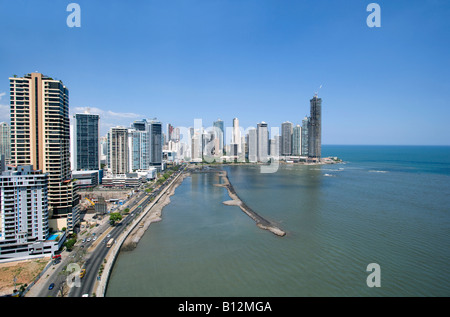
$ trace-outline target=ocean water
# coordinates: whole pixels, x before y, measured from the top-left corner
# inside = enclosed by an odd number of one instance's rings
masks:
[[[106,296],[247,296],[251,297],[332,296],[450,296],[450,147],[378,146],[322,146],[323,156],[337,156],[345,160],[343,164],[315,166],[281,165],[276,173],[262,174],[257,165],[225,167],[238,194],[252,209],[288,233],[282,238],[257,227],[254,222],[237,207],[221,204],[230,197],[224,188],[212,186],[220,181],[216,174],[195,174],[183,181],[162,213],[162,221],[151,225],[134,251],[120,253],[112,272]],[[380,287],[368,287],[366,281],[369,273],[366,269],[371,262],[380,265]]]

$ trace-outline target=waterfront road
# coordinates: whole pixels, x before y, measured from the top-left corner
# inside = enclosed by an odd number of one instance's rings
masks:
[[[172,182],[184,169],[180,169],[179,171],[175,172],[157,189],[150,193],[138,196],[132,206],[128,215],[118,224],[112,227],[107,235],[103,235],[102,239],[92,251],[88,252],[88,254],[83,268],[86,270],[86,274],[80,281],[80,287],[72,287],[69,293],[69,297],[92,296],[96,282],[99,278],[99,272],[102,265],[105,265],[105,259],[107,254],[110,249],[107,247],[107,243],[112,237],[116,242],[122,233],[126,230],[127,226],[131,224],[135,219],[158,195],[167,189]],[[99,296],[102,294],[94,294]]]
[[[116,241],[134,219],[167,187],[175,177],[179,175],[186,168],[180,168],[180,170],[174,173],[157,189],[149,193],[142,191],[138,194],[130,198],[127,204],[130,211],[119,224],[112,226],[106,221],[98,227],[94,228],[90,235],[91,241],[87,241],[83,242],[79,240],[71,252],[64,251],[62,254],[62,261],[47,270],[48,273],[43,276],[30,291],[27,296],[40,297],[50,297],[65,296],[74,297],[89,296],[93,296],[94,290],[101,266],[106,264],[104,262],[109,249],[106,243],[112,238]],[[78,287],[68,279],[68,273],[63,271],[67,266],[76,264],[79,265],[79,268],[85,269],[86,273],[84,277],[80,279],[80,283]],[[52,289],[48,289],[51,284],[55,285]],[[75,276],[74,272],[71,277]]]

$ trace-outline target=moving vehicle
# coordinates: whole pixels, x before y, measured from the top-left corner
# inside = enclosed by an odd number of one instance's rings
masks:
[[[52,290],[54,288],[55,284],[53,283],[51,283],[48,288],[50,290]]]
[[[114,239],[112,238],[108,241],[107,246],[109,248],[113,245],[114,241]]]
[[[83,278],[85,276],[86,270],[85,269],[81,269],[80,274],[80,278]]]

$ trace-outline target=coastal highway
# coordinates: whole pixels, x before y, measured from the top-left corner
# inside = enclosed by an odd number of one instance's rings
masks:
[[[85,294],[92,295],[94,285],[98,276],[101,265],[104,264],[104,260],[110,249],[106,244],[112,238],[116,241],[125,229],[134,219],[138,212],[141,208],[139,206],[145,207],[153,196],[152,194],[148,194],[134,206],[130,209],[130,213],[118,224],[114,226],[108,235],[104,236],[102,241],[99,242],[93,251],[89,253],[83,267],[86,271],[86,275],[80,280],[80,287],[72,287],[69,293],[69,297],[80,297]]]
[[[69,297],[80,297],[86,294],[90,296],[95,292],[94,288],[101,265],[104,264],[104,260],[110,248],[107,248],[106,244],[112,237],[116,241],[131,222],[147,207],[147,205],[151,203],[152,199],[156,197],[166,190],[176,177],[182,173],[186,168],[180,168],[180,170],[174,173],[156,190],[150,193],[144,195],[142,199],[139,199],[143,196],[134,197],[136,202],[130,209],[130,213],[118,224],[111,228],[108,236],[101,237],[104,241],[99,241],[95,249],[88,253],[86,260],[83,267],[86,271],[86,275],[80,280],[80,287],[72,287],[69,292]]]

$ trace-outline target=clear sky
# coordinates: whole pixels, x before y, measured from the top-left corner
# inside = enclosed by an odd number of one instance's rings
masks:
[[[219,117],[230,127],[234,117],[239,118],[242,128],[249,128],[264,120],[271,126],[279,126],[286,120],[300,125],[302,118],[309,113],[309,101],[322,84],[319,94],[323,101],[323,144],[399,144],[450,145],[450,0],[415,1],[331,0],[240,0],[74,1],[81,6],[81,28],[69,28],[66,23],[68,1],[0,0],[0,121],[9,121],[9,77],[37,71],[63,81],[70,91],[70,107],[72,113],[88,107],[102,115],[102,135],[111,125],[127,125],[137,119],[156,117],[165,124],[184,127],[193,126],[195,117],[202,119],[204,127],[208,127]],[[381,6],[381,28],[369,28],[366,23],[367,15],[366,7],[373,1]]]

